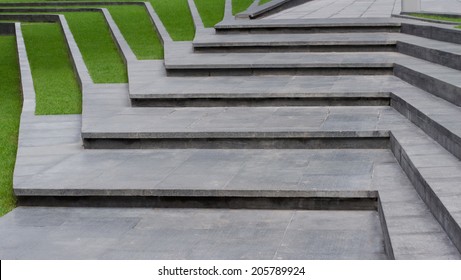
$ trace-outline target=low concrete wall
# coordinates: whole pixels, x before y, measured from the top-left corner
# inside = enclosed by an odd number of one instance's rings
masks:
[[[15,33],[15,24],[13,23],[0,23],[0,35],[14,35]]]

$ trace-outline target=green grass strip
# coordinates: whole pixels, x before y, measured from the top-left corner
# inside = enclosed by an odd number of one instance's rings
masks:
[[[272,1],[273,0],[260,0],[259,3],[259,5],[262,5]]]
[[[255,1],[253,0],[232,0],[232,12],[234,15],[244,11]]]
[[[195,3],[198,10],[203,23],[205,27],[212,27],[218,23],[223,20],[225,5],[225,0],[195,0]]]
[[[19,124],[22,100],[20,90],[19,68],[17,60],[16,42],[14,36],[0,36],[0,121],[0,212],[0,216],[4,215],[15,207],[15,199],[12,188],[13,174],[17,148],[17,144]]]
[[[174,41],[192,41],[195,35],[195,30],[187,1],[188,0],[150,0],[150,2],[162,21],[165,27]]]
[[[439,20],[444,21],[455,22],[455,23],[457,22],[461,23],[461,18],[451,17],[437,15],[425,14],[412,13],[411,16],[428,19]]]
[[[107,24],[102,14],[98,12],[67,12],[62,14],[64,14],[75,39],[84,59],[85,63],[92,78],[95,83],[127,83],[127,71],[123,61],[112,38]]]
[[[225,0],[195,0],[196,5],[205,27],[212,27],[218,23],[222,20],[224,16],[225,4]],[[234,15],[247,9],[251,4],[254,0],[233,0],[232,4],[233,10]]]
[[[81,95],[69,57],[66,44],[60,26],[56,23],[35,23],[31,24],[23,24],[22,27],[25,42],[32,73],[36,95],[36,114],[40,115],[61,114],[77,114],[81,113]]]
[[[130,47],[138,59],[163,59],[163,48],[157,34],[154,29],[154,27],[144,7],[138,6],[108,6],[107,8]]]

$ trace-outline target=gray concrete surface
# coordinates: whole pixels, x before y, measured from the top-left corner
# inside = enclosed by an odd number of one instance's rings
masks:
[[[268,16],[267,19],[296,19],[327,18],[351,18],[368,17],[372,18],[383,17],[389,17],[393,14],[400,14],[401,10],[401,0],[314,0],[279,12],[273,15]],[[461,14],[461,2],[458,0],[421,0],[421,11],[428,12],[450,13],[455,14]]]
[[[0,259],[192,259],[385,259],[383,239],[378,216],[375,211],[312,211],[189,209],[161,209],[35,208],[20,207],[0,220]]]
[[[361,0],[314,0],[291,8],[280,12],[270,16],[267,18],[274,19],[307,18],[335,18],[380,17],[390,17],[394,13],[400,13],[401,5],[400,0],[369,0],[365,1]]]
[[[0,220],[0,258],[69,258],[126,259],[178,258],[345,259],[459,259],[461,246],[461,206],[457,199],[461,194],[457,185],[461,171],[458,117],[461,112],[448,88],[459,87],[456,65],[441,66],[440,51],[456,57],[459,46],[398,34],[426,51],[410,47],[405,54],[392,53],[300,55],[306,65],[324,61],[327,55],[331,64],[340,67],[352,62],[358,64],[375,63],[378,57],[391,64],[410,61],[404,74],[394,73],[412,85],[392,76],[326,76],[168,77],[161,61],[137,61],[108,13],[104,10],[104,15],[126,60],[129,73],[129,85],[96,85],[92,83],[80,52],[63,17],[53,17],[61,23],[83,90],[83,114],[66,116],[34,116],[35,93],[21,33],[17,27],[18,46],[24,95],[24,104],[14,182],[15,192],[20,196],[30,196],[37,202],[53,205],[53,196],[76,202],[94,197],[106,198],[181,197],[191,200],[204,197],[210,201],[234,197],[295,199],[299,196],[335,199],[378,200],[371,211],[340,211],[217,209],[209,202],[210,209],[46,208],[20,207]],[[281,146],[276,149],[228,149],[217,147],[154,149],[105,149],[89,150],[82,147],[81,136],[105,140],[123,137],[169,139],[173,136],[186,142],[198,136],[216,140],[242,136],[254,138],[263,136],[278,142],[275,136],[287,137],[294,134],[306,137],[319,136],[365,138],[372,136],[387,142],[384,149],[291,149]],[[229,98],[248,95],[263,99],[268,95],[291,98],[298,95],[329,98],[354,96],[389,98],[389,106],[309,106],[224,106],[132,108],[129,97],[162,98],[171,95],[177,97]],[[299,53],[192,53],[191,43],[175,43],[163,37],[167,50],[167,60],[192,68],[223,66],[250,68],[258,64],[276,68],[299,64]],[[401,22],[395,19],[323,20],[316,23],[334,27],[343,22],[356,26],[383,25],[401,28]],[[201,24],[192,5],[198,37],[215,38]],[[240,42],[274,42],[259,35],[252,41],[241,35]],[[164,29],[151,8],[150,14],[161,35]],[[423,83],[407,71],[432,78]],[[310,24],[307,19],[297,22],[290,20],[281,25]],[[321,45],[334,38],[319,34]],[[168,53],[168,49],[185,50],[180,53]],[[267,25],[277,26],[276,22],[265,20]]]

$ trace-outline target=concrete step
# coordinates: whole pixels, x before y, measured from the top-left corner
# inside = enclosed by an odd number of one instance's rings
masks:
[[[362,52],[340,53],[227,53],[194,53],[191,43],[174,43],[165,53],[165,60],[164,64],[169,76],[183,76],[198,75],[202,76],[217,75],[265,75],[269,74],[290,75],[368,75],[391,74],[394,61],[401,59],[402,55],[392,52]]]
[[[390,75],[372,76],[360,76],[356,75],[342,76],[289,76],[281,75],[259,76],[250,76],[176,77],[167,77],[162,61],[141,61],[129,65],[129,95],[132,106],[147,107],[194,107],[259,106],[377,106],[389,105],[389,92],[388,85],[395,84],[402,84],[401,80]]]
[[[214,26],[217,33],[250,33],[254,34],[263,33],[273,33],[277,34],[284,33],[340,33],[365,32],[399,32],[401,24],[399,20],[391,18],[354,18],[350,19],[307,19],[285,20],[271,20],[267,19],[259,20],[254,20],[224,21]]]
[[[347,33],[311,34],[307,35],[303,34],[235,34],[223,36],[222,35],[208,34],[201,32],[194,40],[193,45],[195,51],[206,52],[313,52],[358,52],[362,51],[366,52],[377,51],[396,51],[401,53],[456,69],[461,71],[461,45],[459,44],[441,41],[400,33],[374,33],[372,37],[367,33]]]
[[[188,209],[78,208],[19,207],[0,220],[0,237],[5,241],[0,243],[0,258],[5,259],[138,259],[142,260],[165,259],[349,259],[388,259],[384,249],[384,238],[376,211],[333,211],[275,210]]]
[[[420,59],[393,52],[331,53],[242,53],[194,53],[190,44],[175,44],[165,55],[165,67],[168,75],[197,75],[201,76],[218,75],[265,75],[269,74],[286,75],[362,75],[393,74],[407,82],[459,106],[461,93],[460,80],[461,74],[458,70]]]
[[[389,51],[395,51],[396,47],[396,40],[393,40],[389,33],[376,33],[372,36],[368,33],[339,33],[317,34],[250,34],[240,34],[218,35],[213,34],[203,35],[202,33],[193,40],[194,51],[207,52],[305,52],[330,52]]]
[[[377,106],[349,108],[351,107],[216,107],[208,108],[204,107],[166,108],[126,108],[114,114],[102,114],[101,109],[93,111],[88,110],[83,117],[82,137],[86,148],[280,148],[284,147],[295,148],[328,148],[336,145],[346,148],[352,148],[364,145],[375,148],[385,147],[387,134],[380,130],[380,122],[394,121],[393,108]],[[360,142],[360,145],[353,145],[354,141]]]
[[[415,61],[408,63],[396,63],[394,67],[394,75],[411,84],[451,103],[457,106],[461,106],[461,73],[460,71],[433,63],[420,60],[421,61]]]

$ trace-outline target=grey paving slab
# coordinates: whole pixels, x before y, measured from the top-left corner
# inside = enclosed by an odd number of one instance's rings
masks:
[[[322,1],[318,0],[314,0],[282,11],[266,17],[270,19],[296,19],[325,18],[349,18],[372,17],[391,17],[392,14],[399,14],[401,9],[401,0],[370,0],[366,1],[358,0],[326,0]],[[428,3],[427,7],[433,6]]]
[[[16,175],[15,191],[19,195],[31,195],[35,193],[43,195],[75,194],[80,195],[114,194],[127,195],[190,194],[190,191],[206,190],[210,191],[223,190],[245,194],[245,191],[258,190],[272,190],[276,187],[281,190],[300,190],[304,191],[319,190],[317,185],[323,180],[330,191],[345,191],[370,190],[370,181],[373,171],[371,167],[373,162],[378,162],[388,155],[385,151],[375,150],[359,150],[339,152],[335,150],[205,150],[170,150],[130,151],[85,151],[53,163],[42,164],[43,168],[34,174]],[[28,158],[18,157],[17,171],[24,169],[28,170],[33,163],[29,163]],[[355,169],[344,169],[343,164],[358,167]],[[285,175],[272,182],[274,174]],[[348,184],[341,177],[352,177]],[[340,176],[332,171],[342,169]],[[334,161],[330,159],[341,155],[340,159]],[[354,180],[359,180],[361,184],[354,184]],[[73,169],[73,174],[68,174],[69,169]]]
[[[292,19],[297,18],[301,19],[310,18],[346,18],[375,17],[389,17],[394,13],[400,13],[400,0],[370,0],[366,1],[356,0],[327,0],[323,1],[315,0],[285,10],[267,17],[271,19]]]
[[[331,53],[327,56],[317,53],[218,53],[197,53],[192,51],[192,47],[190,43],[177,43],[165,53],[165,66],[167,70],[178,69],[208,69],[219,68],[223,69],[242,68],[248,69],[259,68],[299,68],[303,67],[307,68],[336,67],[391,67],[396,60],[400,60],[403,56],[399,54],[391,52],[386,53],[382,52],[340,53]]]
[[[0,253],[1,259],[321,259],[385,259],[382,234],[377,213],[373,211],[301,211],[205,209],[138,209],[116,208],[103,209],[91,208],[36,208],[20,207],[1,219],[0,234],[2,238]]]

